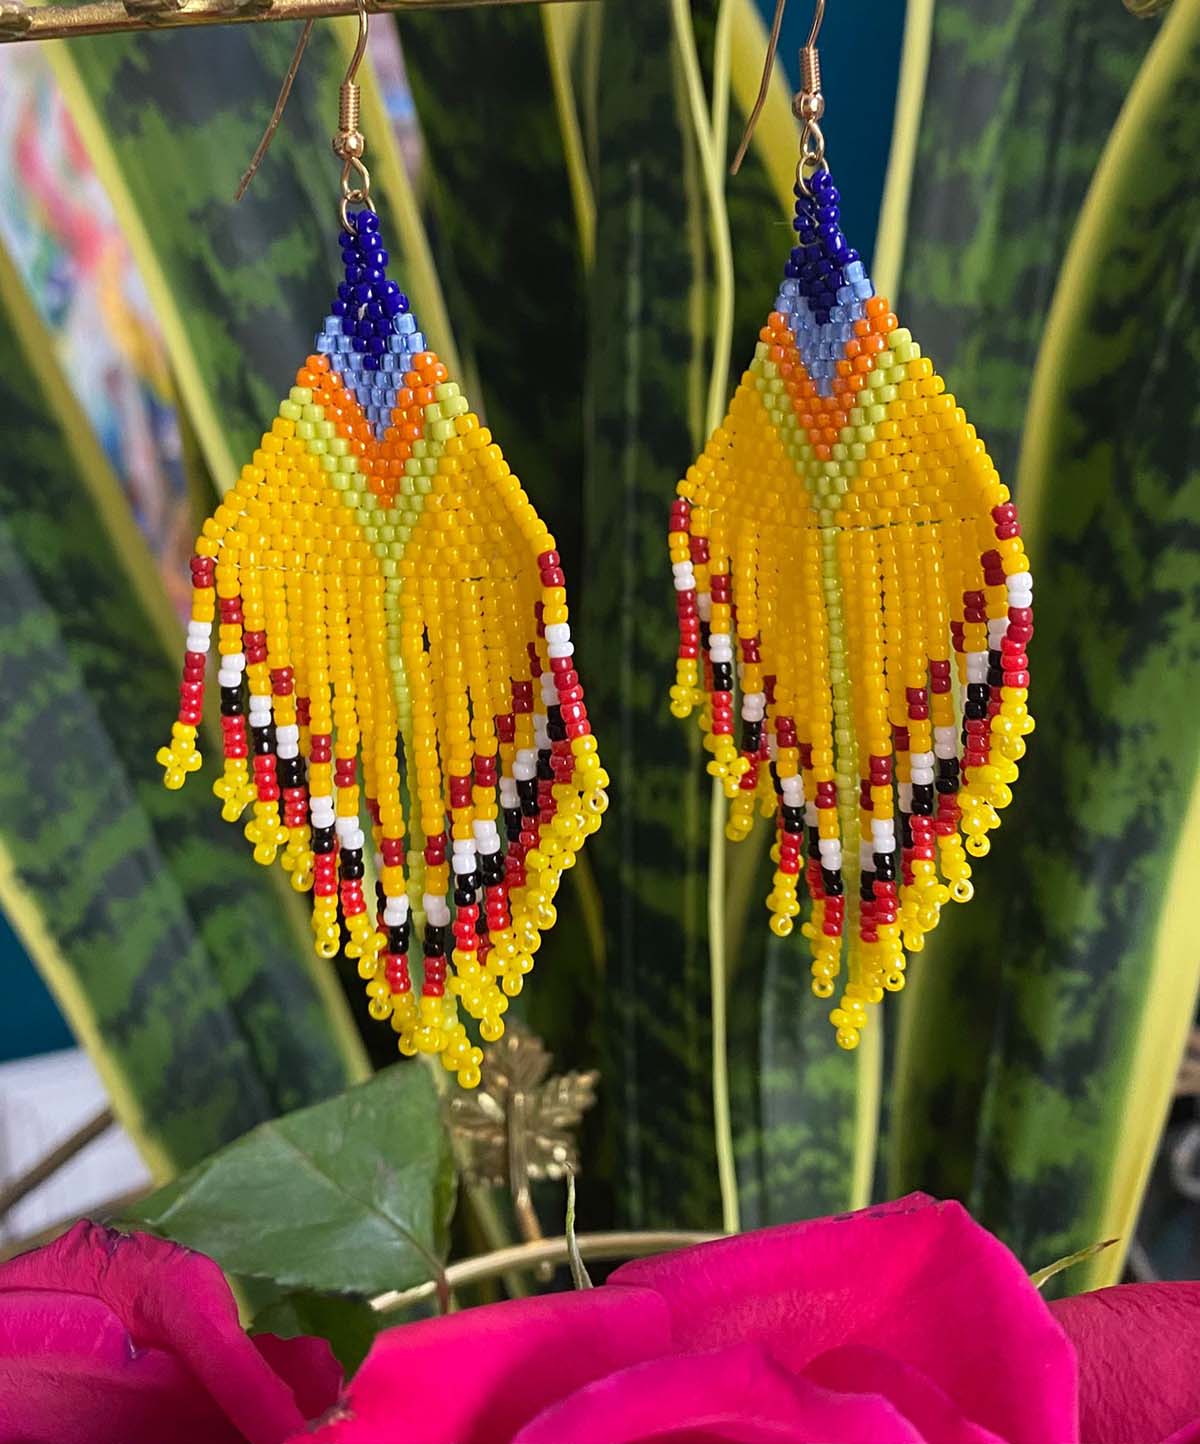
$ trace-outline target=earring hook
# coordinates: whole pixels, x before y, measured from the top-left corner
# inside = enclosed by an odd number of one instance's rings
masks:
[[[801,140],[801,159],[797,178],[802,185],[806,184],[802,174],[807,163],[817,168],[824,163],[824,140],[818,122],[825,108],[820,86],[820,69],[817,43],[825,16],[826,0],[815,0],[814,14],[807,40],[800,52],[801,76],[801,89],[793,99],[793,113],[804,122]],[[737,174],[744,159],[769,92],[787,0],[776,0],[759,90],[730,170],[732,174]]]
[[[354,235],[354,229],[349,218],[349,207],[353,204],[375,210],[370,194],[370,174],[363,160],[367,142],[359,127],[361,92],[356,77],[366,51],[369,29],[369,17],[366,0],[358,0],[357,10],[359,23],[357,42],[339,91],[339,108],[338,129],[332,140],[332,148],[342,161],[339,215],[343,230]],[[353,176],[357,176],[357,184],[353,183]]]

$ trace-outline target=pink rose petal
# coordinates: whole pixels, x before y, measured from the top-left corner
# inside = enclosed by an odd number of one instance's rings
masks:
[[[1122,1285],[1054,1302],[1050,1309],[1075,1346],[1080,1362],[1080,1435],[1086,1444],[1155,1444],[1172,1436],[1169,1444],[1191,1444],[1200,1439],[1200,1282]]]
[[[715,1353],[682,1354],[632,1366],[591,1383],[545,1411],[518,1433],[511,1444],[683,1444],[858,1444],[925,1444],[921,1437],[887,1400],[869,1395],[850,1396],[833,1392],[783,1370],[760,1347],[740,1344]]]
[[[321,1444],[507,1444],[515,1432],[537,1412],[592,1380],[666,1351],[670,1344],[668,1312],[657,1294],[639,1289],[606,1287],[586,1292],[532,1298],[471,1309],[442,1318],[400,1326],[379,1336],[341,1402],[314,1437]]]
[[[1006,1444],[992,1432],[973,1422],[953,1400],[929,1378],[889,1354],[855,1345],[850,1345],[821,1354],[806,1367],[802,1376],[828,1389],[842,1392],[876,1394],[887,1399],[914,1428],[925,1444]],[[969,1408],[970,1400],[960,1402]]]
[[[856,1214],[770,1229],[622,1266],[609,1283],[658,1291],[669,1306],[675,1347],[688,1351],[757,1340],[784,1368],[799,1374],[819,1352],[856,1343],[888,1354],[931,1379],[954,1400],[969,1400],[975,1422],[1012,1444],[1066,1444],[1077,1437],[1076,1368],[1072,1347],[1014,1256],[955,1203],[937,1203],[920,1195]]]
[[[151,1347],[137,1348],[116,1316],[98,1299],[47,1292],[7,1290],[0,1297],[0,1442],[27,1444],[142,1444],[147,1441],[169,1441],[173,1444],[244,1444],[244,1436],[231,1425],[188,1369],[170,1354]]]
[[[0,1420],[22,1390],[23,1369],[42,1376],[51,1365],[50,1347],[57,1349],[63,1371],[85,1379],[93,1341],[101,1370],[88,1409],[54,1444],[91,1444],[93,1420],[109,1390],[135,1395],[147,1354],[159,1355],[194,1387],[195,1397],[211,1400],[213,1419],[228,1419],[231,1438],[251,1444],[278,1444],[306,1421],[288,1383],[278,1376],[241,1328],[232,1295],[217,1265],[204,1256],[150,1236],[121,1234],[84,1221],[49,1246],[0,1265]],[[39,1294],[47,1306],[37,1317],[59,1320],[61,1326],[40,1353],[29,1310],[31,1297]],[[320,1377],[325,1408],[335,1395],[328,1364]],[[222,1437],[214,1425],[199,1443],[218,1444]],[[311,1403],[317,1398],[318,1376],[313,1374],[305,1398]],[[179,1444],[189,1437],[175,1430],[161,1438]],[[119,1444],[141,1444],[137,1434],[129,1430]],[[118,1383],[122,1356],[128,1376],[127,1384]],[[83,1399],[88,1389],[82,1386],[70,1396]],[[102,1316],[110,1321],[101,1330],[95,1321]],[[312,1344],[313,1349],[328,1354],[327,1346]]]

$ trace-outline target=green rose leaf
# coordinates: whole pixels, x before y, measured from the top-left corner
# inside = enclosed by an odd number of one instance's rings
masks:
[[[448,1227],[454,1199],[453,1161],[431,1074],[424,1065],[399,1063],[328,1101],[286,1115],[256,1127],[138,1205],[126,1221],[211,1255],[228,1274],[269,1281],[283,1288],[369,1297],[387,1289],[405,1289],[439,1274],[448,1244]]]

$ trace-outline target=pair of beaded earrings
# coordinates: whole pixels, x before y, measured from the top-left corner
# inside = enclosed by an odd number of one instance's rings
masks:
[[[334,147],[343,160],[340,218],[345,277],[315,345],[257,452],[198,537],[179,715],[159,760],[173,789],[201,765],[196,741],[215,621],[225,766],[214,789],[230,822],[252,809],[244,831],[260,864],[282,863],[297,891],[311,891],[316,952],[357,958],[373,1018],[392,1021],[402,1053],[437,1053],[465,1087],[479,1083],[481,1057],[461,1013],[494,1041],[548,926],[559,881],[606,808],[606,784],[576,668],[560,560],[551,537],[494,441],[421,333],[405,297],[390,279],[363,156],[354,74],[367,32],[364,10]],[[775,304],[725,419],[679,485],[668,528],[680,637],[671,711],[684,718],[698,706],[710,770],[730,801],[727,836],[747,837],[758,811],[776,821],[770,929],[785,938],[801,914],[800,876],[807,882],[814,993],[829,999],[844,963],[847,982],[832,1016],[840,1046],[856,1047],[871,1006],[905,983],[906,949],[918,952],[946,902],[971,898],[969,855],[985,855],[1033,724],[1027,708],[1033,588],[1013,502],[964,412],[871,282],[840,230],[839,198],[825,161],[816,39],[824,4],[819,0],[795,110],[803,123],[792,250]],[[414,918],[422,923],[420,995],[408,965]],[[364,882],[373,856],[373,908]]]
[[[558,880],[607,807],[606,784],[575,664],[561,562],[552,538],[496,443],[421,332],[406,297],[387,275],[388,256],[371,199],[354,77],[366,43],[366,11],[361,9],[359,46],[345,81],[335,151],[343,160],[340,238],[345,277],[310,354],[267,434],[197,539],[179,712],[170,743],[157,753],[170,789],[201,766],[197,743],[207,662],[215,628],[225,770],[213,787],[231,823],[252,809],[244,830],[259,864],[281,863],[297,892],[310,892],[316,953],[356,957],[374,1019],[391,1021],[402,1054],[436,1053],[465,1087],[478,1085],[482,1055],[461,1019],[465,1009],[485,1042],[501,1037],[509,998],[519,994],[544,931],[554,923]],[[419,995],[408,964],[414,917],[423,923]],[[365,885],[373,854],[374,899]]]
[[[906,951],[920,951],[944,904],[973,896],[969,858],[986,855],[1030,732],[1028,643],[1033,634],[1032,581],[1014,505],[966,414],[872,282],[840,229],[839,196],[826,162],[817,38],[825,3],[819,0],[812,30],[801,54],[802,88],[793,105],[803,127],[796,186],[795,240],[775,303],[724,420],[677,488],[668,528],[680,637],[671,711],[685,718],[699,705],[709,770],[730,800],[726,836],[737,842],[752,832],[756,810],[775,821],[773,886],[766,900],[773,933],[786,938],[803,911],[797,886],[803,874],[812,908],[800,931],[811,944],[813,992],[829,999],[845,965],[845,986],[831,1016],[841,1047],[856,1048],[871,1005],[905,985]],[[741,736],[734,740],[735,667],[740,698]]]

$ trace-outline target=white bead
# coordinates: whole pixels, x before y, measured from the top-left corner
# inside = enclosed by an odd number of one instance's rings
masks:
[[[188,635],[186,646],[186,650],[197,654],[207,654],[211,646],[211,636]]]
[[[409,909],[408,897],[403,895],[397,898],[390,897],[385,900],[384,917],[385,926],[398,927],[407,921]]]
[[[573,643],[567,641],[563,642],[550,643],[547,648],[550,658],[568,657],[574,655],[574,648]]]
[[[299,756],[299,747],[297,742],[288,742],[282,741],[277,744],[277,756],[281,759],[291,759]]]
[[[692,562],[687,560],[678,562],[672,564],[672,569],[673,575],[677,578],[694,576],[694,570]]]
[[[810,827],[814,827],[818,825],[818,811],[814,802],[810,801],[805,804],[805,818],[806,826]]]
[[[551,743],[548,732],[547,717],[541,713],[534,713],[534,721],[535,741],[539,750],[550,749]]]
[[[212,623],[207,621],[192,620],[187,623],[187,633],[189,640],[193,638],[202,640],[211,638]]]
[[[868,842],[862,842],[860,845],[860,868],[865,872],[870,872],[874,871],[874,850],[872,844]]]
[[[897,788],[899,806],[901,811],[907,813],[911,813],[912,801],[912,787],[911,783],[900,782]]]
[[[803,780],[800,774],[781,779],[781,789],[784,804],[790,807],[802,807],[805,801]]]
[[[934,727],[935,745],[934,751],[938,758],[957,758],[958,735],[957,730],[953,727]]]
[[[895,840],[894,821],[890,819],[873,819],[871,823],[872,837],[875,851],[885,852],[890,851]]]
[[[519,806],[519,796],[514,779],[503,775],[500,780],[500,800],[502,808],[509,809]]]
[[[1010,590],[1008,594],[1008,605],[1013,608],[1021,608],[1028,609],[1033,607],[1033,592],[1028,590],[1021,592]]]
[[[934,756],[933,752],[914,752],[910,754],[910,762],[913,767],[917,767],[928,768],[933,766]]]
[[[765,708],[766,704],[765,693],[747,693],[743,695],[741,715],[744,720],[751,721],[762,721],[765,717]]]
[[[476,861],[473,848],[470,854],[460,853],[455,853],[451,859],[453,872],[460,877],[475,871]]]
[[[444,897],[425,893],[423,897],[423,904],[427,925],[438,927],[447,926],[450,922],[450,912]]]
[[[711,660],[715,663],[731,663],[733,659],[733,652],[731,643],[726,634],[717,633],[712,636],[709,650]]]
[[[514,776],[517,781],[535,780],[537,773],[537,765],[536,750],[526,748],[518,751],[514,764]]]
[[[914,766],[911,770],[911,780],[913,784],[920,785],[930,785],[934,782],[935,778],[934,770],[930,767],[918,767]]]
[[[834,852],[840,852],[841,848],[840,840],[835,838],[820,838],[818,845],[822,857],[832,854]]]
[[[697,608],[699,617],[702,622],[708,622],[711,618],[712,601],[710,592],[697,592]]]
[[[673,581],[674,589],[678,592],[689,592],[694,590],[694,575],[690,571],[685,575],[678,574],[674,576]]]
[[[277,739],[280,744],[286,744],[299,743],[299,726],[294,724],[288,724],[277,727]]]
[[[1009,574],[1006,578],[1006,585],[1010,594],[1015,590],[1032,593],[1033,587],[1033,581],[1032,574],[1028,571]]]
[[[221,666],[242,673],[246,667],[246,655],[242,652],[222,656]]]
[[[548,706],[557,704],[557,690],[553,673],[549,671],[544,671],[540,679],[543,702]]]
[[[566,623],[549,624],[545,629],[545,635],[547,643],[564,643],[569,642],[571,635],[570,625]]]
[[[467,853],[473,853],[474,849],[474,842],[470,839],[452,839],[452,851],[454,854]]]

